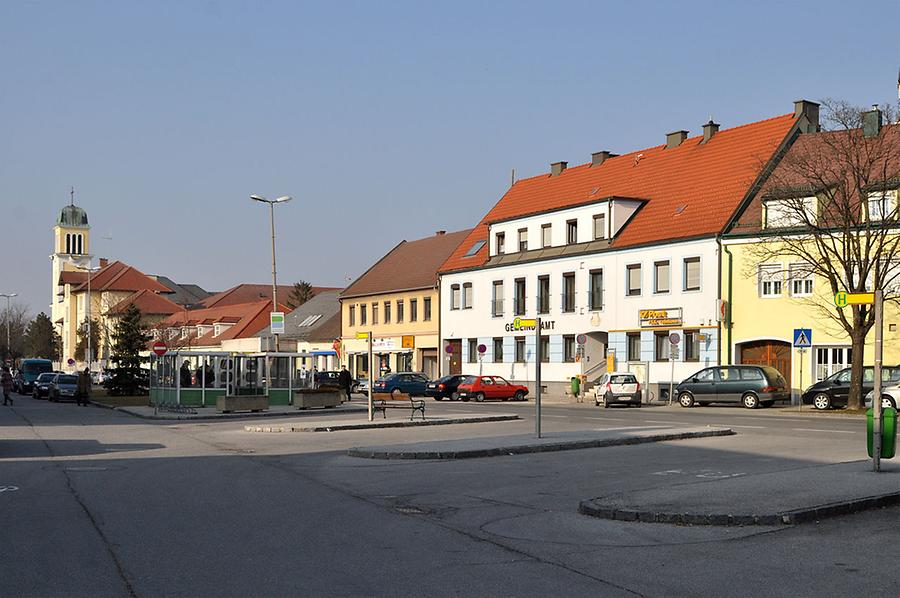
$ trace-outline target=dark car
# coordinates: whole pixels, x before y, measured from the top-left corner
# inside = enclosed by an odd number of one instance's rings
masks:
[[[480,402],[486,399],[493,399],[506,401],[512,399],[519,401],[524,401],[529,391],[528,387],[522,385],[514,384],[499,376],[467,376],[458,388],[459,397],[464,401],[471,399]]]
[[[316,373],[316,384],[320,386],[340,386],[339,381],[340,371],[320,371]],[[350,393],[356,393],[359,391],[359,380],[351,377],[350,386]]]
[[[52,381],[58,372],[47,372],[39,375],[33,385],[32,395],[34,399],[43,399],[49,397],[49,388]]]
[[[28,394],[32,392],[32,387],[34,382],[41,373],[53,372],[53,365],[51,361],[47,359],[33,358],[23,360],[13,381],[14,390],[21,394]]]
[[[48,388],[48,396],[50,401],[73,400],[76,398],[78,375],[74,374],[70,374],[58,373],[53,376]]]
[[[706,368],[694,374],[677,385],[675,389],[675,395],[682,407],[691,407],[696,403],[702,405],[713,403],[735,403],[751,409],[761,406],[768,407],[778,401],[790,401],[790,392],[781,373],[773,367],[754,365],[732,365]]]
[[[801,400],[804,405],[813,405],[816,409],[825,410],[837,407],[846,407],[849,397],[851,377],[851,368],[845,368],[812,385],[803,392]],[[868,366],[863,368],[862,391],[861,398],[865,396],[874,389],[874,367]],[[890,384],[900,380],[900,367],[886,367],[882,368],[882,378],[884,382]]]
[[[373,387],[373,392],[382,393],[393,393],[397,392],[404,393],[414,396],[425,396],[426,392],[426,386],[429,381],[425,374],[412,372],[401,372],[390,374],[376,381]]]
[[[425,394],[437,400],[442,400],[446,398],[450,400],[459,400],[458,387],[468,376],[460,375],[448,375],[429,382],[426,386]]]

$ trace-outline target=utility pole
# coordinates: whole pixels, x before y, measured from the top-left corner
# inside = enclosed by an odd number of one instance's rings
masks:
[[[0,293],[0,297],[6,297],[6,325],[7,330],[6,349],[8,357],[12,357],[11,345],[10,344],[11,340],[10,329],[11,322],[10,299],[18,295],[15,293]]]
[[[274,200],[270,200],[258,195],[250,195],[251,200],[268,204],[270,208],[271,247],[272,255],[272,312],[279,311],[277,300],[277,284],[276,261],[275,236],[274,213],[274,205],[280,203],[285,203],[293,199],[289,196],[282,196]],[[274,342],[274,349],[276,353],[279,351],[279,342],[278,335],[273,332]]]

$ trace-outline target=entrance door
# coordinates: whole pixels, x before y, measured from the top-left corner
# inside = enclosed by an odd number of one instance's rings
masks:
[[[786,342],[773,340],[745,342],[740,347],[740,363],[752,365],[768,365],[778,370],[786,380],[791,380],[791,344]]]
[[[462,342],[461,339],[453,340],[446,341],[451,348],[451,352],[449,357],[450,363],[450,375],[456,375],[461,374],[461,354]]]
[[[423,349],[421,352],[421,370],[432,380],[438,378],[437,371],[438,373],[437,349]]]

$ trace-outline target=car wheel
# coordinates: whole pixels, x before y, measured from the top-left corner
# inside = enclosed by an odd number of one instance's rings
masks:
[[[524,401],[525,399],[525,394],[521,391],[517,391],[514,397],[516,401]]]
[[[678,400],[681,406],[685,408],[691,408],[694,404],[694,397],[688,392],[684,392],[678,395]]]
[[[758,397],[755,394],[749,393],[742,396],[742,403],[746,409],[756,409],[760,405]]]
[[[359,385],[357,384],[358,385],[353,385],[350,390],[351,394],[355,394],[359,393]]]
[[[830,409],[832,405],[830,397],[827,394],[822,393],[815,395],[812,402],[814,407],[819,410],[826,410]]]
[[[895,403],[892,397],[888,395],[882,395],[882,409],[889,408],[895,408]]]
[[[483,402],[484,398],[484,394],[479,392],[475,396],[475,400],[478,402]]]
[[[450,397],[449,397],[451,401],[455,401],[459,400],[459,393],[456,391],[455,391],[451,393]]]

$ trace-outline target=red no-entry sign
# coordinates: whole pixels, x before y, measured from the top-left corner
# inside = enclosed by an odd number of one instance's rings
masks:
[[[152,344],[152,350],[158,357],[164,356],[167,352],[167,346],[163,341],[158,341]]]

